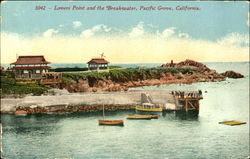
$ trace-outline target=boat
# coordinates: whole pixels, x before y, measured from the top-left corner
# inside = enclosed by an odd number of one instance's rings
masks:
[[[136,106],[135,110],[136,109],[138,111],[154,112],[162,112],[163,108],[160,106],[150,103],[144,103],[140,106]]]
[[[103,125],[114,126],[124,126],[124,121],[122,120],[105,120],[104,103],[103,106],[103,120],[98,120],[99,125]]]
[[[157,118],[161,116],[160,115],[154,114],[152,114],[151,117],[153,119],[159,119]]]
[[[106,125],[117,126],[115,125],[120,126],[124,126],[124,124],[123,120],[99,120],[99,125]]]
[[[16,110],[14,114],[17,116],[26,116],[27,115],[27,111],[21,110],[17,110],[17,112]]]
[[[219,122],[219,124],[223,124],[232,126],[246,124],[246,122],[245,122],[234,120],[230,120],[232,121],[227,121]]]
[[[128,115],[127,118],[128,119],[143,120],[151,120],[152,119],[152,115],[144,115],[136,114],[134,115]]]

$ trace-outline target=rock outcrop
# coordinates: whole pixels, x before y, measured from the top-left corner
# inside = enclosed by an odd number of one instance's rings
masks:
[[[196,71],[203,72],[208,71],[206,72],[215,71],[213,70],[212,70],[205,65],[199,62],[193,60],[187,59],[186,60],[178,63],[173,63],[173,61],[170,62],[172,63],[167,63],[162,65],[161,67],[166,68],[189,68]]]
[[[245,76],[241,74],[231,70],[227,71],[223,73],[220,74],[222,75],[229,78],[242,78]]]
[[[100,78],[78,79],[73,82],[69,83],[64,83],[63,89],[64,87],[70,92],[89,92],[110,91],[126,91],[130,88],[133,87],[152,86],[156,86],[164,84],[190,84],[196,82],[217,82],[225,80],[226,77],[235,78],[240,78],[245,77],[240,74],[233,71],[228,71],[222,74],[218,73],[214,70],[209,68],[205,65],[201,63],[197,62],[193,60],[188,59],[178,63],[172,63],[174,62],[164,64],[160,67],[155,69],[156,73],[142,74],[144,73],[133,74],[133,77],[129,77],[132,75],[128,75],[124,77],[120,78],[113,79],[109,76]],[[187,72],[177,72],[177,73],[169,71],[157,71],[163,69],[167,69],[170,68],[170,70],[174,70],[176,67],[176,70],[184,69],[185,70],[192,70]]]

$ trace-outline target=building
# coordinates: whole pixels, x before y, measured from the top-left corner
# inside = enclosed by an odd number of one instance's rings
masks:
[[[108,64],[109,62],[103,58],[93,58],[87,63],[88,65],[88,69],[91,71],[97,71],[104,70],[108,70]]]
[[[10,64],[15,66],[10,66],[13,68],[11,68],[15,75],[15,78],[20,79],[40,79],[42,74],[43,73],[48,72],[48,69],[51,68],[47,65],[51,62],[46,61],[46,60],[43,55],[31,55],[27,56],[19,56],[16,62]]]

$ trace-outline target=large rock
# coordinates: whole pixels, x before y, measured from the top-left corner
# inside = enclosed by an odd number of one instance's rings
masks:
[[[231,70],[230,71],[226,71],[226,72],[220,74],[222,75],[229,78],[242,78],[245,76],[241,74]]]
[[[178,63],[173,63],[173,61],[170,62],[172,63],[167,63],[162,65],[161,67],[170,68],[168,67],[179,68],[189,68],[195,70],[195,71],[204,72],[206,71],[209,72],[211,71],[207,66],[199,62],[193,60],[187,59],[186,60]]]

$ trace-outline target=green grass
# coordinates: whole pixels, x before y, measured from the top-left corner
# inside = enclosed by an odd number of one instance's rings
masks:
[[[126,69],[115,70],[111,70],[108,72],[96,72],[76,73],[63,73],[63,78],[67,81],[69,82],[81,80],[87,80],[91,81],[96,80],[100,80],[109,79],[116,82],[122,82],[133,81],[149,79],[160,78],[161,73],[167,73],[165,72],[174,73],[180,73],[187,74],[185,73],[190,73],[194,70],[182,68],[147,68],[143,69],[133,68],[128,68]]]
[[[46,88],[42,87],[37,84],[22,84],[16,83],[16,80],[12,77],[11,73],[7,72],[2,72],[0,73],[1,81],[1,92],[3,95],[6,94],[18,94],[22,95],[23,94],[27,94],[40,95],[46,92],[47,90]]]
[[[124,67],[113,65],[112,66],[108,66],[109,69],[113,69],[122,68]]]
[[[82,68],[76,67],[65,67],[63,68],[50,69],[49,71],[52,72],[75,72],[84,71],[88,71],[88,68],[86,67]],[[114,65],[112,66],[108,66],[109,69],[114,69],[121,68],[123,67]]]
[[[157,79],[161,77],[161,73],[167,73],[165,72],[174,73],[180,73],[187,74],[185,73],[190,73],[194,70],[189,69],[179,68],[146,68],[142,69],[136,68],[126,68],[128,69],[111,70],[108,72],[97,72],[67,73],[68,72],[63,73],[63,81],[66,83],[71,83],[76,82],[79,80],[88,80],[90,86],[92,87],[99,80],[109,80],[120,83],[121,82],[136,81],[140,80],[153,79]],[[27,94],[40,95],[46,92],[48,90],[37,83],[33,84],[26,84],[16,83],[16,81],[9,72],[0,72],[2,94]]]

